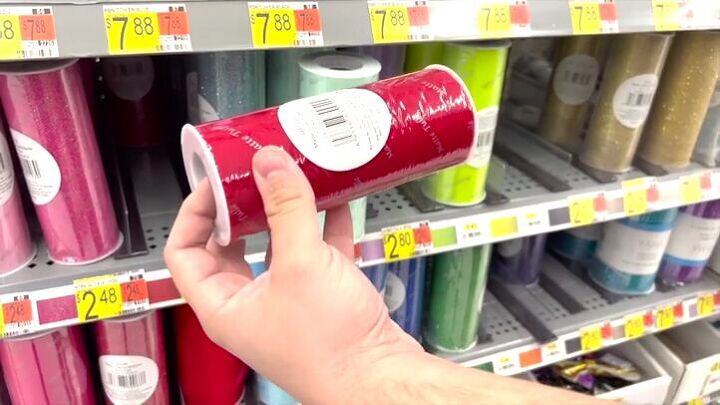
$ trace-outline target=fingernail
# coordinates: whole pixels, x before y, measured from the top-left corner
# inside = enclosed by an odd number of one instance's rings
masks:
[[[261,148],[256,154],[253,159],[254,170],[263,178],[268,178],[271,173],[287,171],[288,169],[288,159],[286,158],[286,154],[282,149],[272,146]]]

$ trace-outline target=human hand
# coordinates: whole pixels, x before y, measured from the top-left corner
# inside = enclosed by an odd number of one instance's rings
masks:
[[[209,337],[304,402],[319,403],[346,402],[361,385],[359,381],[371,366],[399,354],[422,352],[422,348],[390,319],[382,297],[353,262],[352,223],[347,205],[327,210],[324,241],[317,220],[313,192],[306,178],[289,156],[279,148],[267,147],[257,152],[253,159],[253,174],[263,200],[271,235],[272,254],[268,271],[254,280],[244,257],[244,240],[222,248],[211,240],[216,208],[208,182],[204,180],[182,205],[165,247],[165,259],[178,289],[195,311]]]

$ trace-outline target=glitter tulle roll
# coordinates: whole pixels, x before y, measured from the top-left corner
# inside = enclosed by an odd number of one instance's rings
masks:
[[[380,265],[371,266],[361,269],[366,276],[377,290],[377,292],[384,293],[388,268],[388,264],[378,264]]]
[[[299,98],[299,69],[298,64],[300,60],[305,54],[313,52],[313,49],[284,49],[266,51],[266,77],[271,80],[266,80],[266,94],[268,106],[278,106],[282,104]]]
[[[541,265],[544,254],[547,234],[533,236],[524,238],[519,238],[496,244],[494,248],[491,264],[491,271],[493,276],[497,277],[507,284],[526,285],[534,284],[538,282],[541,270]]]
[[[157,145],[168,142],[170,126],[169,122],[170,114],[169,106],[166,98],[169,91],[168,76],[160,59],[147,56],[134,56],[130,57],[104,58],[101,63],[104,82],[106,86],[106,107],[105,117],[110,123],[106,126],[111,130],[118,144],[123,146],[138,147]]]
[[[347,89],[286,103],[282,106],[197,126],[185,125],[182,135],[183,157],[190,184],[194,188],[203,178],[208,177],[214,194],[217,209],[215,239],[222,245],[227,245],[232,239],[266,229],[267,225],[262,202],[251,172],[252,155],[264,145],[275,145],[284,148],[299,165],[313,188],[319,210],[407,182],[435,171],[466,160],[475,142],[474,105],[469,93],[458,76],[445,67],[437,66],[419,72],[366,85],[356,89]]]
[[[704,113],[708,108],[720,71],[720,32],[712,31],[699,31],[695,32],[681,32],[676,35],[667,59],[651,114],[645,127],[637,155],[643,161],[653,166],[668,170],[682,168],[688,165],[704,118]]]
[[[720,160],[720,81],[718,81],[705,116],[698,140],[693,153],[693,159],[708,166],[717,166]]]
[[[230,405],[237,404],[244,395],[245,382],[250,369],[239,359],[211,341],[204,331],[192,309],[187,304],[173,309],[174,336],[177,354],[177,362],[179,383],[184,403],[188,405],[202,405],[207,404]]]
[[[133,403],[149,405],[165,405],[171,403],[168,382],[168,372],[163,331],[162,314],[156,311],[151,312],[107,321],[102,321],[94,324],[95,339],[99,356],[98,362],[105,396],[108,403]]]
[[[10,150],[4,130],[4,123],[0,118],[0,275],[10,273],[23,267],[33,258],[35,251],[30,235],[23,207],[20,189],[17,183]]]
[[[188,117],[191,123],[197,124],[225,118],[235,115],[257,110],[265,107],[266,96],[265,75],[265,56],[263,51],[233,51],[227,52],[198,53],[189,56],[187,79]]]
[[[366,46],[354,48],[350,48],[348,51],[360,53],[358,54],[369,56],[380,62],[381,66],[381,69],[379,73],[379,78],[384,79],[401,75],[404,67],[406,45],[375,45],[373,46]]]
[[[711,201],[688,206],[681,208],[675,223],[658,272],[657,278],[660,283],[667,285],[681,285],[698,280],[701,276],[720,234],[720,201]]]
[[[96,403],[94,386],[83,337],[79,327],[69,327],[18,338],[0,340],[0,360],[2,364],[4,379],[11,397],[13,405],[39,405],[62,404],[92,405]]]
[[[409,73],[419,71],[430,65],[442,63],[444,48],[444,43],[440,42],[425,42],[427,43],[408,44],[406,47],[405,55],[404,72]]]
[[[558,48],[552,78],[549,83],[545,104],[541,118],[539,133],[547,140],[572,152],[576,152],[580,147],[582,140],[582,135],[592,103],[591,98],[594,93],[603,62],[605,48],[607,41],[603,36],[574,36],[561,39]]]
[[[602,173],[623,173],[629,169],[636,151],[637,145],[657,88],[658,82],[672,37],[666,34],[651,34],[622,35],[614,39],[598,95],[598,99],[588,126],[587,136],[579,157],[580,162],[591,170],[596,170]]]
[[[122,237],[118,228],[98,147],[83,88],[80,68],[76,61],[20,63],[2,66],[0,77],[0,95],[6,113],[11,134],[48,248],[49,255],[55,262],[76,265],[90,263],[109,256],[121,245]]]
[[[573,262],[586,263],[594,256],[598,241],[602,235],[603,225],[597,224],[552,233],[549,236],[547,243],[549,249],[564,258]]]
[[[406,332],[419,341],[422,333],[422,319],[424,290],[426,282],[425,278],[427,258],[417,258],[389,264],[388,274],[386,280],[384,299],[391,318]]]

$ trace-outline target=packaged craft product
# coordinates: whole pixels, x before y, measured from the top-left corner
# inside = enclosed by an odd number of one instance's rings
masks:
[[[377,81],[381,67],[379,62],[368,56],[363,56],[347,53],[330,51],[318,53],[307,54],[299,60],[300,80],[300,97],[316,96],[327,92],[355,87]],[[353,225],[353,238],[356,243],[365,235],[365,225],[367,201],[366,197],[362,197],[349,202],[350,209]],[[324,214],[321,221],[324,225]]]
[[[476,121],[477,143],[468,160],[463,164],[436,172],[422,181],[422,189],[425,195],[434,201],[453,206],[464,206],[478,204],[485,199],[485,186],[492,148],[502,92],[506,63],[510,41],[493,41],[489,42],[459,43],[449,43],[444,46],[443,63],[455,70],[468,86],[476,107]]]
[[[464,351],[473,347],[478,337],[479,307],[481,307],[487,280],[489,260],[491,251],[491,244],[478,247],[466,249],[440,254],[434,257],[430,286],[427,318],[424,333],[424,341],[433,348],[444,351]]]
[[[602,235],[603,225],[599,224],[595,224],[553,233],[548,237],[548,248],[559,255],[574,262],[585,263],[592,259],[594,255],[598,241]]]
[[[30,262],[35,254],[35,247],[31,239],[22,202],[21,191],[16,181],[12,157],[5,133],[4,122],[0,118],[0,275],[6,275],[22,268]]]
[[[384,294],[388,269],[389,265],[387,264],[378,264],[380,265],[371,266],[361,269],[376,289],[380,293]]]
[[[610,292],[618,294],[635,295],[649,294],[654,291],[655,285],[654,281],[664,252],[667,245],[678,210],[674,208],[668,210],[660,211],[622,219],[605,224],[602,238],[599,243],[595,255],[588,270],[590,276],[593,281]]]
[[[198,124],[225,118],[235,115],[257,110],[265,107],[265,56],[263,51],[225,51],[223,52],[197,53],[190,56],[186,84],[188,111],[188,118],[192,124]]]
[[[720,156],[720,81],[717,81],[715,88],[701,127],[699,137],[693,153],[693,159],[707,166],[717,166]]]
[[[99,356],[98,361],[104,394],[108,403],[119,404],[134,404],[163,405],[171,403],[168,382],[168,372],[163,331],[163,322],[161,314],[156,311],[145,312],[120,318],[93,323],[96,344]]]
[[[590,119],[586,138],[579,156],[580,163],[590,169],[602,173],[622,173],[629,170],[647,117],[652,104],[670,45],[673,36],[666,34],[642,33],[622,35],[614,37],[598,94],[597,101]]]
[[[423,296],[424,295],[426,258],[416,258],[389,264],[385,285],[384,299],[391,318],[406,332],[417,340],[421,340],[422,328]]]
[[[6,338],[0,341],[0,361],[2,365],[4,377],[13,405],[40,405],[63,404],[92,405],[96,403],[94,384],[83,338],[80,328],[76,327],[62,328],[16,338]]]
[[[177,355],[176,362],[178,380],[184,404],[189,405],[220,404],[238,404],[244,396],[246,380],[250,369],[238,358],[211,341],[204,331],[192,309],[187,304],[172,309],[173,317],[175,346]]]
[[[582,134],[592,105],[591,98],[595,91],[603,63],[607,39],[602,36],[572,36],[561,39],[556,52],[554,69],[548,88],[539,128],[539,133],[547,140],[571,152],[577,152],[582,142]]]
[[[710,103],[716,82],[720,73],[720,32],[712,31],[689,31],[676,34],[662,76],[651,114],[644,129],[637,155],[642,161],[652,166],[666,170],[682,168],[688,165],[704,118],[704,114]]]
[[[166,98],[169,91],[169,86],[167,70],[161,59],[148,56],[130,56],[127,57],[103,58],[101,63],[103,81],[106,85],[104,119],[109,121],[108,129],[112,131],[117,143],[122,146],[135,147],[151,146],[165,143],[169,140],[170,116],[170,109]]]
[[[75,265],[86,264],[100,260],[112,254],[122,244],[122,236],[119,231],[83,88],[80,68],[76,60],[5,64],[0,69],[0,96],[6,113],[11,135],[47,245],[49,256],[57,263]]]
[[[381,69],[379,73],[379,79],[384,79],[401,75],[403,73],[405,58],[406,45],[374,45],[370,46],[366,46],[353,48],[349,48],[349,51],[358,53],[362,55],[368,56],[378,61],[381,65]]]
[[[659,269],[657,277],[658,281],[666,285],[681,285],[698,280],[701,276],[720,234],[720,201],[710,201],[683,207],[680,210],[674,226]]]
[[[542,234],[523,238],[518,238],[503,242],[498,243],[494,245],[491,267],[492,275],[498,278],[507,284],[524,285],[530,285],[538,282],[541,270],[541,265],[545,250],[547,234]]]
[[[410,73],[422,70],[431,65],[442,63],[442,60],[444,48],[444,43],[440,42],[425,42],[425,43],[406,44],[404,67],[404,73]]]
[[[182,141],[183,157],[190,184],[193,188],[207,175],[214,193],[216,206],[215,239],[220,245],[227,245],[232,239],[266,229],[267,225],[262,202],[251,172],[252,155],[264,145],[275,145],[284,148],[299,165],[313,188],[319,210],[404,183],[465,160],[475,143],[473,102],[462,81],[450,70],[440,65],[416,73],[378,82],[353,89],[340,90],[322,95],[293,101],[282,106],[196,126],[187,125],[183,128]]]
[[[256,372],[255,377],[255,389],[257,398],[259,405],[297,405],[299,402],[286,392],[272,382]]]

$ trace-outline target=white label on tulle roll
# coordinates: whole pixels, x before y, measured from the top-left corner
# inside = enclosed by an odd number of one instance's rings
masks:
[[[159,370],[157,365],[152,359],[142,356],[120,355],[100,355],[99,363],[105,395],[116,405],[141,405],[151,397],[157,387],[159,379]]]
[[[306,158],[319,167],[332,171],[348,171],[359,167],[369,162],[380,152],[387,142],[391,126],[391,114],[384,100],[373,92],[363,89],[344,89],[325,94],[292,101],[280,106],[277,113],[281,126],[293,144]]]
[[[13,165],[9,148],[4,134],[0,130],[0,207],[6,204],[12,195],[14,184],[14,171],[12,165]]]
[[[202,123],[218,120],[220,119],[219,115],[212,105],[201,95],[199,93],[197,97],[198,99],[198,109],[199,117]]]
[[[619,86],[614,95],[613,100],[613,111],[616,118],[623,126],[630,128],[637,128],[643,125],[648,115],[657,86],[658,82],[658,76],[654,74],[642,74],[630,78],[626,80]]]
[[[594,57],[583,54],[577,54],[566,57],[558,63],[553,79],[553,89],[558,98],[564,103],[570,105],[578,105],[583,103],[590,99],[595,89],[599,72],[599,66],[598,62]]]
[[[406,292],[405,286],[400,278],[392,272],[388,272],[386,278],[384,300],[389,312],[392,313],[401,307],[405,300]]]
[[[714,219],[698,217],[682,212],[678,216],[672,231],[672,234],[665,253],[680,259],[696,261],[704,261],[709,258],[720,233],[720,219]]]
[[[103,76],[113,94],[122,99],[133,101],[137,101],[143,97],[151,90],[154,80],[154,71],[152,59],[147,56],[137,56],[133,57],[109,58],[103,60]]]
[[[43,205],[52,201],[59,191],[61,184],[61,173],[58,165],[52,154],[45,149],[42,145],[29,137],[14,129],[10,129],[15,147],[29,192],[32,200],[35,205]]]
[[[656,273],[670,236],[670,230],[655,232],[636,229],[617,222],[611,222],[605,226],[603,238],[598,247],[596,254],[601,261],[613,268],[629,274],[644,275]]]
[[[518,238],[514,239],[504,242],[502,242],[496,245],[496,250],[499,255],[506,257],[512,257],[518,255],[522,249],[523,243],[522,239]]]
[[[466,163],[471,166],[477,168],[481,168],[487,166],[491,157],[493,143],[499,109],[498,107],[489,107],[476,112],[476,129],[477,135],[476,142],[476,146],[470,156]]]

